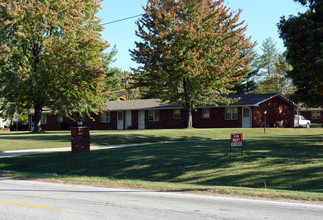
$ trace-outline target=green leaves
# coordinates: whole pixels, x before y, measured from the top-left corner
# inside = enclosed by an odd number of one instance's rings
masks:
[[[323,30],[322,26],[323,20],[323,2],[315,0],[298,0],[301,4],[309,6],[309,10],[304,13],[297,16],[291,16],[287,19],[283,17],[278,25],[280,36],[284,41],[284,43],[287,48],[287,61],[292,65],[293,69],[287,73],[292,80],[297,90],[294,95],[297,101],[301,102],[310,107],[323,107],[323,59],[322,55],[323,47],[322,40],[323,42]]]
[[[95,16],[100,1],[95,0],[81,1],[75,0],[39,1],[21,0],[23,1],[8,0],[0,4],[0,46],[0,70],[1,96],[6,98],[6,102],[14,102],[22,106],[27,110],[36,106],[41,109],[45,106],[49,107],[55,112],[63,112],[68,113],[74,110],[81,112],[97,111],[104,102],[102,81],[104,77],[103,63],[102,59],[104,55],[102,51],[108,47],[107,42],[101,40],[100,32],[103,28],[99,25],[99,21]]]
[[[229,93],[232,82],[238,80],[245,69],[246,57],[240,55],[240,51],[246,48],[252,47],[244,35],[245,27],[242,26],[243,23],[238,21],[240,12],[236,14],[229,11],[229,9],[222,5],[223,1],[203,0],[196,1],[182,0],[167,0],[163,1],[155,0],[150,0],[145,9],[146,13],[137,23],[138,27],[137,36],[141,38],[143,42],[136,42],[136,50],[130,51],[134,60],[143,65],[136,70],[137,75],[137,86],[146,86],[153,93],[163,100],[178,103],[194,108],[199,105],[204,105],[214,101],[218,101],[224,95]]]

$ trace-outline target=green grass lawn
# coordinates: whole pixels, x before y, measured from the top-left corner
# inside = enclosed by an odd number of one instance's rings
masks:
[[[105,145],[123,143],[135,143],[189,140],[185,142],[162,143],[142,146],[107,149],[75,154],[68,152],[5,158],[0,159],[1,174],[10,173],[18,177],[47,179],[80,183],[93,183],[97,185],[130,186],[163,190],[191,190],[241,194],[270,196],[287,198],[317,200],[323,201],[323,129],[318,127],[309,129],[266,129],[266,135],[263,129],[193,129],[189,130],[181,129],[167,130],[91,131],[91,145]],[[17,149],[22,149],[21,145],[27,148],[36,147],[70,147],[69,132],[46,132],[41,134],[23,133],[6,133],[0,134],[1,141],[0,150]],[[229,141],[230,133],[242,132],[244,141],[243,157],[240,157],[240,149],[234,149],[231,159],[229,155]]]
[[[313,136],[318,137],[323,134],[323,129],[317,126],[314,128],[306,129],[302,128],[292,129],[285,129],[267,128],[265,135],[263,129],[259,128],[245,129],[192,129],[188,130],[184,129],[173,129],[151,130],[135,130],[117,131],[113,130],[109,131],[106,130],[102,131],[95,130],[91,132],[91,146],[120,144],[133,143],[158,142],[165,141],[196,140],[206,139],[210,140],[229,139],[231,133],[243,133],[243,137],[247,140],[251,138],[255,139],[273,137],[280,137],[285,138],[305,135],[307,137]],[[13,150],[48,148],[67,147],[71,147],[70,138],[70,131],[51,131],[49,132],[34,133],[28,132],[0,132],[0,151]]]

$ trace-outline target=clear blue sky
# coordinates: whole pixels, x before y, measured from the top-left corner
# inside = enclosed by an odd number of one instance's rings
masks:
[[[259,54],[262,54],[260,48],[263,40],[270,37],[275,41],[280,52],[284,51],[283,42],[279,37],[276,24],[280,21],[280,17],[284,15],[287,16],[292,14],[295,15],[299,12],[302,12],[306,9],[292,0],[225,0],[225,4],[229,6],[234,11],[238,10],[239,8],[243,10],[239,20],[244,20],[248,27],[246,32],[246,36],[251,36],[252,41],[257,41],[258,45],[256,48]],[[116,56],[117,61],[111,65],[117,67],[123,70],[130,70],[130,67],[135,67],[139,65],[132,61],[131,60],[129,49],[135,49],[134,41],[139,40],[135,35],[137,28],[135,23],[139,18],[135,18],[103,26],[106,28],[102,34],[102,38],[107,41],[112,46],[116,45],[118,52]],[[147,0],[104,0],[102,3],[102,10],[96,15],[102,19],[102,24],[121,19],[141,14],[144,12],[141,6],[146,5]]]

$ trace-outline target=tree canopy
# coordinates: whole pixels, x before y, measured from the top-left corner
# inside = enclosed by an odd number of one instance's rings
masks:
[[[232,90],[234,93],[242,95],[245,94],[254,94],[257,88],[257,84],[256,80],[259,73],[258,73],[260,69],[258,62],[259,64],[259,56],[255,50],[253,46],[252,48],[245,48],[245,49],[241,51],[241,56],[245,57],[246,56],[249,58],[246,64],[247,68],[248,67],[245,71],[244,77],[235,82],[234,83]],[[256,47],[256,42],[252,44]],[[249,37],[249,41],[251,40]]]
[[[323,1],[319,0],[294,0],[304,5],[308,6],[308,10],[304,13],[300,13],[296,16],[282,17],[278,26],[281,38],[282,38],[287,49],[287,54],[286,56],[288,63],[292,65],[292,70],[288,72],[288,75],[292,80],[296,88],[296,91],[294,95],[295,99],[308,107],[323,107],[323,29]]]
[[[248,57],[240,55],[242,50],[252,46],[244,34],[246,28],[239,20],[240,11],[233,12],[223,4],[223,0],[216,1],[210,0],[149,0],[145,9],[145,14],[137,23],[138,28],[137,35],[142,41],[136,43],[136,49],[131,51],[132,59],[141,64],[135,71],[135,79],[138,86],[148,87],[150,93],[155,94],[164,101],[174,102],[182,104],[186,111],[188,129],[192,126],[192,109],[210,103],[221,102],[229,104],[231,100],[226,99],[224,95],[229,94],[232,88],[233,82],[242,78],[245,73]]]
[[[256,93],[279,93],[288,96],[294,91],[294,87],[291,81],[287,76],[287,72],[292,69],[290,65],[286,60],[286,52],[282,53],[279,52],[276,47],[276,43],[270,37],[264,40],[261,48],[263,52],[259,58],[258,65],[259,70],[260,68]]]
[[[85,1],[75,0],[44,0],[40,1],[34,0],[5,0],[0,3],[0,94],[8,103],[12,103],[26,110],[35,109],[35,131],[38,131],[38,127],[42,110],[46,105],[55,112],[60,112],[70,115],[74,109],[82,114],[87,114],[91,111],[97,111],[104,102],[102,81],[104,77],[103,62],[101,58],[105,56],[102,51],[108,47],[107,42],[103,41],[100,34],[102,27],[99,20],[95,15],[98,11],[100,4],[100,0],[89,0]]]

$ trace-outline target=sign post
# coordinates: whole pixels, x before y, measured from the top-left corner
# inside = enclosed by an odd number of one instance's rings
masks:
[[[242,133],[233,133],[232,135],[231,133],[230,149],[230,159],[231,157],[232,147],[240,147],[240,152],[242,157]]]

